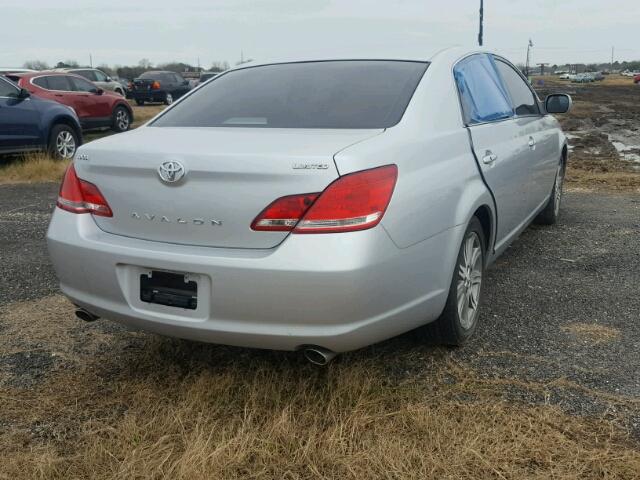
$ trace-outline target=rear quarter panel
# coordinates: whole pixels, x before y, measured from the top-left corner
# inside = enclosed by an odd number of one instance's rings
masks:
[[[398,178],[395,190],[382,224],[399,248],[407,248],[440,233],[461,225],[466,225],[477,208],[486,204],[493,213],[493,200],[480,174],[471,148],[467,130],[463,126],[457,94],[450,63],[434,61],[426,71],[401,121],[378,136],[350,147],[336,154],[335,159],[340,174],[388,164],[396,164],[398,168]]]

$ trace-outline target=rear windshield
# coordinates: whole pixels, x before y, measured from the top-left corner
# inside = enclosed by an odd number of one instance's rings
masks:
[[[395,61],[368,61],[331,61],[279,64],[246,68],[222,74],[186,98],[155,121],[151,126],[166,127],[234,127],[279,128],[346,128],[351,129],[388,128],[399,122],[428,64],[423,62]]]
[[[166,77],[167,75],[166,73],[152,72],[144,72],[137,78],[144,79],[155,79],[163,77]]]

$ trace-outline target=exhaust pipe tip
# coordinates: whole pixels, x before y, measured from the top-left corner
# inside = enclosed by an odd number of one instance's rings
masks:
[[[99,317],[86,310],[82,308],[78,308],[77,310],[76,308],[75,314],[77,318],[86,322],[92,322],[98,319],[99,319]]]
[[[313,347],[306,347],[303,351],[304,357],[311,363],[315,365],[324,366],[331,362],[337,354],[334,352],[324,348],[315,346]]]

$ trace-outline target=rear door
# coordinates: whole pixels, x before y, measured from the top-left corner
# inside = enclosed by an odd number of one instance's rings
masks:
[[[22,99],[18,98],[19,88],[12,84],[8,81],[0,77],[0,151],[7,151],[38,146],[40,142],[39,121],[39,114],[37,110],[33,105],[30,99]]]
[[[559,131],[552,118],[542,115],[537,98],[524,77],[511,65],[503,59],[496,58],[496,65],[506,88],[510,95],[521,137],[526,141],[526,162],[525,167],[528,172],[528,197],[527,201],[529,213],[533,213],[544,203],[551,192],[560,156],[558,149],[559,141]]]
[[[530,187],[527,138],[523,132],[520,120],[515,116],[509,96],[498,74],[494,59],[488,54],[477,54],[461,60],[454,69],[454,73],[459,92],[466,124],[470,133],[473,147],[483,176],[495,199],[497,215],[496,249],[508,242],[519,230],[524,223],[529,209]]]

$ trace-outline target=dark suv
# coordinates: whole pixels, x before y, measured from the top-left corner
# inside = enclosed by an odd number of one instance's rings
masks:
[[[133,80],[130,86],[130,96],[135,100],[138,105],[142,105],[146,102],[160,102],[169,105],[190,90],[189,82],[183,78],[180,74],[168,71],[151,71],[143,73],[140,77]]]
[[[56,102],[32,96],[29,92],[0,75],[0,154],[9,154],[43,150],[47,151],[56,158],[72,158],[77,148],[82,142],[82,136],[80,124],[77,116],[71,108]]]

